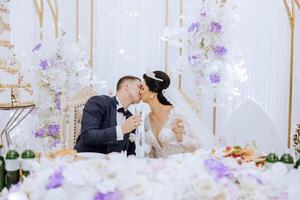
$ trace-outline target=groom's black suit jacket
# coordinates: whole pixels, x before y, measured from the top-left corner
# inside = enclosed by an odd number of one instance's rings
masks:
[[[96,152],[106,154],[113,152],[127,151],[127,155],[135,154],[135,143],[129,141],[129,134],[124,135],[124,140],[120,141],[117,141],[117,131],[116,133],[117,119],[116,115],[117,109],[117,102],[116,97],[111,97],[102,95],[92,97],[88,100],[84,107],[81,125],[81,132],[76,142],[74,149],[78,152]]]

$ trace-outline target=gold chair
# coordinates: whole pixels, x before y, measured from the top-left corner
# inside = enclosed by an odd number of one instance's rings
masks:
[[[80,91],[65,104],[67,106],[63,106],[65,113],[62,118],[61,125],[62,123],[62,134],[63,138],[62,139],[65,144],[66,144],[66,148],[73,149],[73,148],[80,133],[81,127],[81,123],[84,105],[90,97],[97,95],[97,93],[93,89],[89,87],[85,87]]]

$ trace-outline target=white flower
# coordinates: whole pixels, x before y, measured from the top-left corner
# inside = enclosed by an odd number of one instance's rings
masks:
[[[29,200],[26,194],[22,192],[18,191],[19,192],[15,192],[11,193],[7,196],[7,200]]]

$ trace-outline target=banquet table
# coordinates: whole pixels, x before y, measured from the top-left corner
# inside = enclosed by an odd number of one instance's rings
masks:
[[[218,149],[202,149],[192,153],[173,155],[165,159],[160,159],[128,157],[123,153],[114,153],[107,155],[92,153],[84,153],[50,158],[42,155],[39,160],[33,161],[31,174],[20,183],[7,190],[2,191],[1,199],[16,200],[65,200],[69,199],[76,200],[88,199],[95,200],[157,200],[210,199],[216,200],[227,199],[293,199],[300,199],[300,172],[291,165],[280,162],[272,163],[265,163],[262,167],[251,161],[246,162],[232,157],[225,157],[222,148]]]

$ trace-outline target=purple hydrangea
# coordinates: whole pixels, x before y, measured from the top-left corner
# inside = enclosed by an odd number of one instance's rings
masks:
[[[211,83],[216,84],[220,82],[221,78],[221,76],[217,73],[212,74],[210,75],[210,79]]]
[[[198,22],[194,23],[192,23],[188,29],[188,33],[189,32],[199,31],[199,30],[201,26],[202,25]]]
[[[41,138],[45,136],[46,136],[47,132],[46,132],[45,128],[41,127],[43,128],[39,128],[35,133],[35,137],[37,137]]]
[[[226,47],[218,45],[217,44],[214,48],[214,52],[215,56],[219,57],[224,56],[227,52],[228,51]]]
[[[231,178],[233,175],[228,166],[225,165],[221,162],[217,160],[213,159],[207,159],[204,161],[204,165],[214,177],[214,178],[218,179],[223,178]]]
[[[214,22],[211,22],[210,27],[210,32],[219,33],[221,33],[222,27],[220,23],[216,22],[212,21]]]
[[[63,184],[64,179],[63,175],[62,171],[63,173],[63,168],[61,167],[55,171],[54,172],[48,179],[48,184],[47,182],[46,189],[48,190],[57,188],[62,186]]]
[[[60,131],[60,125],[58,124],[52,124],[48,126],[48,131],[49,135],[54,136],[54,137],[58,135]]]
[[[40,66],[42,70],[47,70],[49,65],[48,66],[48,61],[46,58],[45,60],[41,60],[39,66]]]
[[[41,47],[41,45],[43,44],[39,43],[32,49],[32,52],[37,51],[39,51]]]
[[[116,191],[112,192],[105,193],[97,192],[94,198],[94,200],[119,200],[123,199],[120,197],[122,197],[120,192]]]

